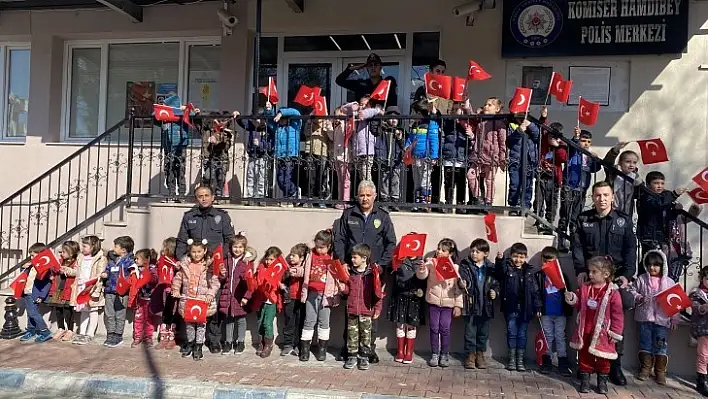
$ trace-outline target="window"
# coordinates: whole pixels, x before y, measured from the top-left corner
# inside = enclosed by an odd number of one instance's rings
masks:
[[[222,110],[219,106],[219,82],[221,70],[220,64],[221,50],[219,46],[213,45],[194,45],[189,48],[188,94],[187,99],[203,112],[216,112]]]
[[[7,89],[6,105],[5,112],[5,136],[8,138],[15,138],[26,137],[27,133],[27,114],[29,102],[30,70],[30,49],[25,49],[11,48],[7,50],[7,75],[6,79]]]
[[[71,69],[70,101],[69,114],[69,137],[76,138],[87,138],[94,137],[99,131],[99,110],[101,62],[101,48],[78,48],[72,50],[71,55],[72,60]]]
[[[424,74],[428,72],[430,63],[439,58],[440,48],[440,36],[439,32],[422,32],[413,34],[412,65],[411,76],[410,99],[412,103],[416,90],[424,85]]]

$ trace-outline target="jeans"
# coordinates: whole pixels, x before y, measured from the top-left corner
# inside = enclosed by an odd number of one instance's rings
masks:
[[[305,341],[311,341],[314,335],[314,330],[316,323],[318,328],[318,338],[325,341],[329,340],[330,332],[330,318],[331,308],[322,306],[323,294],[311,291],[309,291],[305,306],[305,318],[302,332],[301,339]]]
[[[186,178],[186,147],[175,147],[170,151],[165,153],[164,157],[164,173],[166,181],[166,185],[168,190],[168,195],[186,195],[187,191]]]
[[[307,159],[309,166],[307,173],[307,192],[309,197],[313,199],[315,198],[325,200],[331,199],[331,191],[329,177],[329,164],[326,156],[308,154]]]
[[[667,355],[668,341],[669,328],[649,322],[638,322],[639,332],[639,350],[654,355]]]
[[[266,158],[256,158],[252,157],[248,159],[246,177],[246,198],[263,198],[266,196],[267,164]]]
[[[489,335],[489,329],[490,319],[486,316],[471,316],[467,315],[465,319],[464,346],[464,351],[466,355],[472,354],[476,352],[486,352]]]
[[[35,332],[35,333],[46,330],[48,329],[47,325],[42,316],[39,310],[39,304],[33,301],[31,295],[23,295],[26,310],[28,319],[27,326],[27,331]]]
[[[303,320],[302,315],[303,304],[297,300],[292,299],[284,306],[284,314],[285,318],[283,332],[283,347],[295,347],[298,343]]]
[[[106,293],[105,298],[104,322],[107,334],[115,334],[122,337],[124,331],[127,307],[128,300],[128,296],[120,296],[116,294],[110,294]]]
[[[523,203],[526,208],[531,208],[531,204],[534,184],[533,185],[534,171],[526,171],[525,188],[521,187],[522,183],[522,172],[519,165],[509,165],[509,191],[508,204],[513,207],[520,206],[522,200],[521,198],[523,190]]]
[[[287,158],[285,159],[279,159],[277,162],[277,171],[276,176],[278,185],[283,194],[283,198],[295,198],[298,193],[298,187],[293,181],[293,172],[294,168],[293,161]]]
[[[507,344],[509,349],[514,349],[525,350],[526,346],[529,322],[522,319],[517,313],[505,315],[505,317],[507,324]]]
[[[271,339],[274,337],[274,333],[273,322],[275,318],[276,310],[276,305],[269,303],[264,303],[261,308],[257,313],[258,321],[258,331],[260,335],[267,339]]]
[[[440,307],[435,305],[429,304],[429,311],[430,323],[429,328],[431,344],[431,349],[433,353],[442,354],[449,354],[450,338],[450,330],[452,319],[453,308]]]
[[[381,202],[398,202],[400,199],[401,189],[400,185],[401,181],[401,166],[394,166],[380,165],[380,184],[379,191],[381,195]]]
[[[567,232],[571,235],[575,232],[578,215],[582,212],[586,197],[586,190],[574,189],[567,186],[562,186],[560,194],[560,209],[558,227],[561,232]]]
[[[415,190],[423,197],[421,202],[430,203],[431,199],[432,187],[431,177],[432,171],[432,166],[427,159],[415,159],[413,166],[413,174]]]
[[[247,325],[246,318],[245,316],[236,317],[230,316],[225,316],[224,325],[224,341],[228,343],[234,343],[234,330],[236,330],[236,342],[245,342],[245,337]]]
[[[553,344],[555,341],[556,350],[558,354],[558,357],[567,357],[566,342],[566,322],[567,320],[565,316],[550,316],[544,315],[541,319],[542,328],[548,344],[548,348],[547,355],[552,356],[553,352]]]

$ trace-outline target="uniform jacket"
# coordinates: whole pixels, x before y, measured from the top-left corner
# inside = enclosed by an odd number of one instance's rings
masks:
[[[650,250],[645,254],[644,259],[650,253],[656,253],[660,254],[663,260],[663,267],[660,276],[660,282],[658,290],[653,290],[650,285],[650,276],[648,272],[638,276],[633,285],[634,290],[635,304],[636,302],[634,313],[635,321],[640,322],[650,322],[665,327],[670,328],[672,324],[676,325],[680,320],[680,315],[677,313],[672,319],[666,315],[660,305],[653,297],[658,293],[677,284],[668,275],[668,263],[665,255],[662,251],[656,250]]]
[[[612,360],[618,357],[614,343],[610,339],[618,342],[623,340],[624,316],[620,294],[617,285],[610,283],[597,309],[594,331],[592,331],[592,338],[588,348],[589,353],[598,357]],[[582,349],[584,344],[583,337],[590,332],[584,331],[587,311],[587,301],[592,283],[585,283],[575,292],[574,300],[568,302],[577,309],[576,329],[571,339],[569,346],[578,351]]]
[[[300,150],[300,135],[302,127],[302,120],[294,118],[289,120],[286,118],[293,117],[298,117],[301,115],[298,110],[290,108],[282,108],[278,111],[282,116],[281,122],[277,123],[270,119],[268,125],[270,130],[275,132],[274,143],[274,154],[276,158],[298,157]]]
[[[106,269],[108,261],[103,252],[104,251],[100,251],[92,258],[90,279],[98,278],[97,282],[92,288],[90,296],[90,300],[87,305],[91,308],[97,308],[105,306],[104,287],[103,280],[99,277]],[[83,289],[83,282],[80,282],[78,277],[80,273],[79,269],[83,263],[84,255],[80,253],[77,259],[77,267],[75,270],[75,276],[77,277],[72,284],[72,289],[70,305],[75,306],[77,305],[76,299],[78,295]]]
[[[215,299],[208,305],[207,316],[215,315],[217,308],[217,304],[218,298],[215,297],[220,286],[218,276],[212,274],[211,267],[211,261],[205,263],[202,271],[198,279],[198,283],[196,288],[196,295],[193,299],[206,300],[208,295]],[[185,308],[185,304],[191,289],[190,282],[190,278],[195,271],[194,267],[191,263],[190,259],[185,257],[181,262],[181,268],[175,275],[172,285],[172,290],[173,296],[181,296],[179,303],[178,310],[180,315],[184,316]]]
[[[375,90],[378,83],[374,84],[370,79],[348,79],[355,71],[347,68],[336,77],[335,82],[337,85],[345,89],[353,91],[354,95],[357,100],[367,95],[370,95]],[[398,101],[397,92],[397,83],[394,77],[389,76],[382,79],[391,81],[390,88],[386,102],[387,106],[396,106]],[[374,100],[370,100],[372,104],[383,103],[383,101]]]
[[[334,251],[336,258],[345,263],[350,264],[351,248],[355,245],[361,243],[369,245],[371,252],[370,263],[380,265],[384,270],[391,265],[393,253],[397,241],[393,224],[387,211],[379,208],[375,203],[368,217],[364,216],[359,206],[354,206],[343,211],[338,224],[334,228]]]
[[[362,272],[357,272],[354,268],[350,268],[350,280],[345,284],[345,288],[342,294],[347,295],[347,314],[350,315],[373,317],[376,313],[380,315],[383,301],[376,296],[374,290],[374,278],[371,264]]]
[[[226,243],[235,236],[233,225],[229,214],[225,211],[217,208],[211,207],[203,209],[197,206],[184,213],[177,238],[177,242],[175,254],[180,259],[184,258],[187,254],[187,240],[191,238],[196,241],[207,240],[210,251],[214,251],[219,244]]]
[[[463,291],[459,286],[457,278],[443,280],[439,280],[434,269],[435,267],[436,259],[432,259],[434,261],[426,263],[423,270],[417,270],[416,274],[419,279],[427,281],[426,294],[425,298],[427,303],[433,305],[446,308],[450,308],[457,307],[461,309],[463,306]],[[459,271],[459,266],[454,264],[455,269]]]
[[[471,165],[476,166],[485,166],[498,167],[507,165],[507,147],[506,143],[507,137],[507,130],[506,123],[498,118],[476,121],[474,137],[470,142],[468,159]]]
[[[486,259],[481,269],[469,256],[460,262],[459,271],[464,294],[464,300],[463,315],[494,317],[494,302],[489,296],[490,291],[495,291],[498,298],[500,293],[500,288],[499,283],[495,276],[494,264]],[[484,283],[481,292],[478,283],[481,279]]]
[[[520,268],[516,268],[513,264],[511,259],[503,258],[495,261],[495,271],[500,284],[501,310],[505,315],[516,313],[524,320],[529,321],[535,317],[535,314],[541,312],[543,307],[543,297],[538,282],[538,274],[541,269],[526,263]]]

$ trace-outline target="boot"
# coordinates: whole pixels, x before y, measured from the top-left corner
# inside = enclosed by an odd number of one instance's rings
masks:
[[[704,397],[708,397],[708,375],[698,373],[697,376],[696,390]]]
[[[639,364],[640,368],[636,377],[638,380],[643,381],[647,380],[650,376],[653,366],[653,357],[650,353],[643,351],[638,351]]]
[[[167,340],[168,332],[166,327],[162,326],[160,327],[159,336],[159,341],[157,345],[156,344],[155,349],[165,349],[166,343],[167,345]]]
[[[397,337],[397,352],[395,358],[395,362],[403,363],[401,362],[403,362],[406,350],[406,341],[407,341],[405,337]]]
[[[213,342],[208,346],[210,353],[214,354],[218,354],[221,353],[221,346],[219,342]]]
[[[259,343],[256,351],[256,355],[259,357],[260,357],[263,351],[264,347],[264,339],[263,335],[259,335]]]
[[[369,355],[368,354],[369,363],[372,364],[378,364],[380,360],[376,352],[376,344],[372,342],[371,345],[371,351]],[[373,342],[373,337],[372,340]]]
[[[169,351],[174,349],[176,345],[174,329],[172,329],[167,332],[167,339],[165,344],[164,349]]]
[[[467,369],[475,369],[476,367],[476,363],[475,365],[476,359],[476,353],[470,353],[466,358],[464,364],[464,368]]]
[[[597,377],[597,392],[600,394],[607,394],[608,392],[608,375],[606,374],[598,374]]]
[[[515,349],[509,349],[509,353],[508,355],[509,357],[508,362],[506,368],[507,370],[514,371],[517,369],[517,365],[516,361],[517,357],[517,350]]]
[[[307,340],[301,340],[300,344],[299,359],[301,361],[306,362],[304,361],[309,361],[310,355],[310,351],[311,341]]]
[[[221,354],[224,355],[231,355],[231,351],[233,347],[233,344],[230,342],[225,342],[223,346],[222,345],[222,350]]]
[[[523,372],[527,371],[526,370],[524,362],[525,349],[517,349],[516,366],[516,371]]]
[[[414,351],[414,346],[415,338],[406,338],[405,341],[405,353],[403,361],[403,364],[411,364],[413,359]]]
[[[264,344],[262,352],[260,356],[263,358],[266,358],[270,356],[272,352],[273,348],[274,338],[272,337],[270,338],[264,338]]]
[[[189,357],[191,354],[192,356],[193,348],[193,344],[191,343],[185,343],[182,353],[182,357]]]
[[[485,352],[476,352],[475,357],[475,364],[477,369],[481,369],[482,370],[487,369],[487,364],[485,356]]]
[[[195,361],[199,361],[203,359],[203,354],[202,352],[203,344],[197,344],[196,343],[195,348],[192,354]]]
[[[570,363],[567,357],[559,357],[558,360],[558,370],[561,376],[566,377],[570,377],[572,376],[572,372]]]
[[[579,392],[582,393],[587,393],[591,392],[590,385],[590,374],[588,373],[580,373],[580,383]]]
[[[315,355],[316,360],[321,361],[325,361],[326,359],[327,351],[327,347],[328,341],[326,340],[319,340],[318,342],[318,346],[317,351]]]
[[[348,352],[346,346],[346,345],[342,347],[337,357],[336,358],[337,361],[346,361],[348,357]]]
[[[539,371],[543,374],[550,374],[552,371],[553,366],[552,365],[552,360],[551,356],[547,355],[543,355],[542,359],[542,363]]]
[[[627,383],[626,377],[623,373],[621,363],[621,355],[616,359],[611,361],[610,371],[609,376],[610,381],[614,384],[620,386],[625,386]]]
[[[654,355],[655,360],[654,371],[655,372],[656,380],[659,385],[666,385],[666,375],[668,363],[668,355]]]

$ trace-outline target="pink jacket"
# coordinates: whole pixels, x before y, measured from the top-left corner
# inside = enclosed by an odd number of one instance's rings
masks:
[[[624,316],[621,299],[617,285],[611,283],[601,300],[596,316],[595,325],[588,351],[592,355],[602,358],[612,360],[618,357],[613,340],[618,342],[623,340]],[[573,295],[573,299],[567,302],[579,310],[576,321],[577,325],[570,342],[570,346],[578,351],[582,349],[584,344],[583,338],[586,333],[584,330],[587,311],[587,301],[592,283],[585,283]]]
[[[340,292],[338,283],[329,270],[328,269],[325,285],[325,289],[323,297],[323,307],[335,307],[339,305],[340,301]],[[299,300],[303,303],[307,303],[309,278],[312,265],[312,257],[309,253],[305,260],[304,267],[302,270],[303,275],[291,275],[294,277],[302,277],[303,279],[301,299]]]
[[[487,120],[479,121],[476,126],[474,138],[471,142],[469,155],[468,159],[471,164],[477,166],[490,166],[495,167],[506,166],[507,160],[507,150],[506,146],[507,126],[503,120]]]
[[[657,250],[650,250],[645,254],[645,258],[650,253],[659,253],[664,260],[664,266],[661,275],[658,289],[653,289],[650,284],[650,275],[646,273],[638,277],[634,284],[634,294],[636,305],[634,313],[635,321],[640,322],[650,322],[665,327],[670,328],[672,324],[677,324],[680,320],[680,314],[678,313],[671,318],[666,315],[659,304],[653,298],[656,294],[677,284],[668,276],[667,260],[664,252]]]
[[[426,300],[427,303],[441,307],[450,308],[456,307],[463,308],[463,292],[458,285],[458,278],[454,278],[446,280],[439,280],[434,270],[435,258],[432,263],[425,263],[426,267],[424,271],[417,270],[416,275],[418,279],[425,280],[427,279]],[[454,264],[455,270],[459,270],[459,266]],[[431,273],[431,268],[434,271]]]

